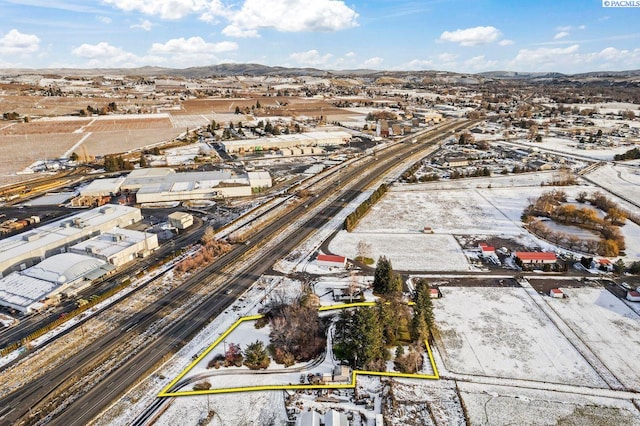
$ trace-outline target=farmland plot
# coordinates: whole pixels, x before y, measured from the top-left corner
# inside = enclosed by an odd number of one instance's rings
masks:
[[[367,256],[376,260],[381,256],[385,256],[392,261],[394,269],[409,271],[469,271],[471,267],[460,247],[453,236],[449,235],[434,234],[391,232],[378,233],[370,232],[352,232],[340,231],[330,243],[330,251],[354,259],[357,255],[357,246],[360,241],[365,241],[371,245],[371,249]]]
[[[125,130],[109,132],[93,133],[82,143],[91,155],[101,155],[119,153],[143,147],[172,139],[183,133],[181,129],[169,128],[163,129]]]
[[[433,304],[439,334],[438,347],[447,370],[455,373],[537,381],[551,383],[582,385],[596,387],[606,387],[605,383],[583,357],[521,288],[462,288],[440,287],[444,297]]]
[[[621,382],[630,389],[640,392],[640,365],[636,362],[640,357],[640,316],[632,310],[620,300],[606,290],[598,288],[568,288],[563,290],[569,297],[568,299],[554,300],[549,299],[547,302],[598,357],[617,378]]]
[[[620,425],[636,426],[640,425],[640,416],[638,412],[630,401],[610,398],[595,397],[555,392],[482,384],[458,382],[461,397],[464,403],[470,425],[490,425],[495,426],[520,424],[527,425]]]
[[[386,194],[384,198],[372,208],[371,212],[360,222],[357,229],[363,232],[410,232],[421,231],[426,225],[438,233],[463,234],[484,234],[489,233],[518,234],[523,232],[519,225],[503,215],[479,192],[475,190],[468,190],[426,191],[422,192],[398,190],[394,189]]]

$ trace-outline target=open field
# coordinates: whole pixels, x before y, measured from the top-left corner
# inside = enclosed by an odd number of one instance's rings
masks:
[[[124,152],[169,140],[176,137],[185,131],[184,130],[170,127],[163,129],[125,130],[99,133],[92,133],[83,143],[90,155],[103,155]]]
[[[440,287],[444,297],[433,304],[438,332],[437,345],[447,370],[459,374],[475,375],[597,387],[606,387],[605,383],[583,357],[521,288],[508,288]]]
[[[37,175],[15,175],[15,173],[22,170],[30,165],[35,161],[39,159],[47,159],[58,158],[82,138],[81,134],[70,134],[34,134],[19,136],[2,136],[0,139],[0,148],[3,152],[0,156],[0,185],[31,179]]]
[[[599,183],[603,187],[637,202],[640,202],[640,175],[637,166],[621,164],[607,164],[597,168],[585,176]]]
[[[575,333],[581,336],[586,344],[619,380],[628,388],[635,391],[640,391],[640,365],[636,362],[640,357],[640,316],[620,300],[604,289],[598,288],[563,289],[569,297],[568,299],[555,300],[549,298],[547,302]]]
[[[98,96],[90,98],[69,96],[60,97],[56,96],[31,96],[1,95],[0,100],[2,107],[2,112],[14,111],[20,114],[35,117],[54,117],[58,116],[76,114],[82,109],[86,109],[88,105],[99,108],[107,105],[112,102],[116,102],[119,107],[136,109],[139,108],[151,108],[159,101],[142,99],[126,99]]]
[[[375,260],[382,256],[389,258],[395,270],[416,271],[469,271],[471,267],[460,247],[453,236],[438,234],[426,234],[419,232],[405,233],[401,231],[376,233],[356,230],[355,232],[340,231],[330,243],[330,252],[354,259],[357,255],[357,246],[360,241],[365,241],[371,245],[371,249],[367,256]]]
[[[254,111],[257,117],[281,116],[296,116],[319,117],[320,115],[327,116],[340,116],[359,115],[351,111],[336,107],[329,102],[323,100],[291,97],[255,97],[227,99],[196,99],[184,101],[180,112],[172,112],[173,115],[185,114],[187,115],[221,113],[234,113],[237,106],[242,109],[246,107],[250,108],[259,102],[262,109]]]
[[[167,117],[160,117],[156,118],[134,118],[122,119],[118,118],[112,119],[102,119],[93,121],[90,125],[85,128],[85,131],[90,132],[108,132],[126,130],[135,130],[158,129],[173,128],[171,120]]]
[[[39,134],[56,134],[73,133],[91,121],[91,118],[79,119],[65,121],[59,120],[42,120],[32,121],[28,123],[13,123],[0,127],[0,136],[4,138],[4,136],[13,136]]]
[[[462,382],[457,382],[470,424],[477,425],[505,426],[514,424],[531,425],[590,425],[613,426],[621,425],[636,426],[640,425],[640,415],[631,401],[609,398],[588,396],[543,390],[525,389],[521,388]]]

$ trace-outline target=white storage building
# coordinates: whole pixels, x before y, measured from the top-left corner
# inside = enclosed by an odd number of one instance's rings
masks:
[[[19,272],[12,273],[0,279],[0,305],[12,308],[23,313],[28,313],[43,306],[46,300],[65,292],[72,287],[76,291],[91,284],[93,280],[110,272],[113,268],[104,261],[96,258],[74,253],[65,253],[50,257],[36,265]]]
[[[183,230],[188,228],[193,225],[193,217],[191,214],[184,212],[175,212],[168,215],[169,223],[172,226],[178,229]]]
[[[159,246],[157,235],[152,233],[147,233],[125,229],[115,228],[100,235],[75,245],[70,248],[70,252],[75,253],[82,254],[98,258],[118,267],[137,258],[146,257],[148,254]]]
[[[134,170],[127,178],[120,188],[124,192],[136,193],[136,202],[141,203],[179,201],[247,196],[252,195],[254,188],[267,188],[272,186],[271,176],[266,172],[251,172],[247,174],[237,174],[227,171],[192,172],[176,173],[173,169],[161,168],[148,173]]]
[[[88,238],[117,227],[125,227],[142,220],[141,210],[132,207],[117,205],[107,205],[86,211],[41,226],[35,229],[0,240],[0,277],[17,270],[23,270],[53,255],[66,252],[69,247]]]
[[[255,139],[227,141],[221,143],[226,153],[238,153],[259,151],[272,150],[280,150],[284,148],[305,147],[317,146],[317,147],[345,145],[351,140],[352,134],[342,131],[335,131],[333,132],[313,132],[284,135]]]

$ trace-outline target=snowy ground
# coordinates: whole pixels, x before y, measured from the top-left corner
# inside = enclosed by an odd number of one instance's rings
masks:
[[[640,365],[636,362],[640,357],[640,316],[632,310],[624,303],[605,289],[593,288],[585,288],[573,289],[562,289],[568,295],[568,299],[548,299],[547,302],[572,330],[580,336],[585,343],[617,378],[623,384],[628,388],[640,392]]]
[[[640,172],[637,166],[631,166],[624,164],[606,164],[588,173],[586,177],[596,182],[603,187],[615,193],[618,193],[635,202],[640,204]]]
[[[472,269],[460,247],[452,235],[426,234],[415,231],[411,233],[391,232],[352,232],[340,231],[332,241],[329,248],[334,253],[346,256],[352,259],[357,256],[357,246],[360,241],[365,241],[371,245],[371,250],[368,257],[376,260],[381,256],[385,256],[391,260],[394,269],[418,271],[426,270],[433,271],[467,271]]]
[[[515,424],[528,425],[640,425],[640,414],[630,401],[612,398],[594,397],[543,390],[524,389],[516,387],[501,386],[463,382],[457,382],[470,424],[478,425],[506,426]]]
[[[605,383],[578,352],[521,288],[462,288],[440,287],[444,297],[433,304],[439,333],[438,345],[446,370],[461,374],[508,378],[566,384],[577,384],[594,387],[604,387]]]

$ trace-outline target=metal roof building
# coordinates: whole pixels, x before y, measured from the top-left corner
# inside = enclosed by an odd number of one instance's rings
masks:
[[[72,286],[82,285],[87,287],[95,276],[101,276],[107,274],[114,267],[109,267],[104,260],[74,253],[65,253],[53,256],[26,270],[12,273],[0,279],[0,305],[15,309],[23,313],[28,313],[42,306],[44,301],[63,292]]]
[[[43,225],[35,229],[0,240],[0,277],[17,270],[23,270],[42,261],[46,258],[66,251],[69,247],[90,237],[95,236],[116,227],[125,227],[141,220],[142,216],[140,210],[132,207],[117,205],[108,205],[102,207],[89,210]]]

